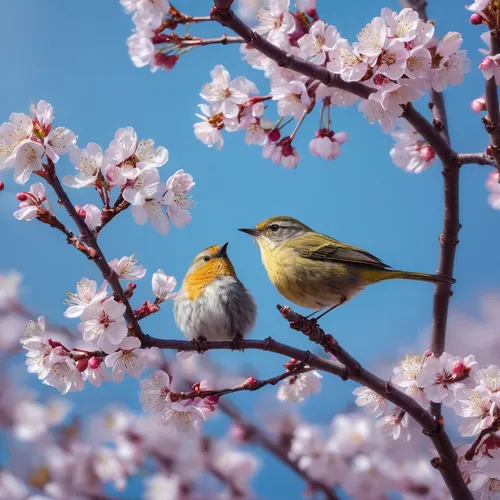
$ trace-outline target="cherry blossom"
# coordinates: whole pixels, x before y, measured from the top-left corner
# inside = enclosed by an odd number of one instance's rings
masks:
[[[417,12],[410,8],[402,9],[399,13],[395,12],[388,8],[382,8],[381,15],[387,26],[387,34],[389,37],[397,39],[403,42],[408,42],[416,37],[419,26],[419,16]]]
[[[120,259],[114,259],[108,263],[113,270],[117,274],[119,278],[123,279],[132,280],[137,280],[143,278],[146,273],[146,268],[141,265],[137,265],[138,261],[134,257],[134,255],[128,256],[130,257],[125,256]]]
[[[14,168],[14,181],[20,184],[25,184],[28,180],[32,172],[43,169],[42,158],[45,153],[45,147],[40,143],[29,139],[27,139],[17,144],[9,157],[5,162],[5,168]]]
[[[221,130],[224,126],[224,119],[222,113],[216,113],[206,104],[199,105],[200,111],[204,114],[196,114],[202,121],[194,124],[194,133],[197,139],[199,140],[209,147],[216,145],[217,149],[221,149],[223,145],[223,140]]]
[[[76,318],[81,316],[89,306],[101,303],[107,297],[108,291],[108,284],[105,280],[98,290],[96,281],[89,279],[85,277],[76,284],[77,294],[67,292],[68,299],[64,302],[70,305],[64,313],[64,316],[70,318]]]
[[[191,216],[188,211],[194,206],[194,202],[187,194],[191,191],[195,184],[192,176],[181,169],[176,172],[167,180],[166,189],[161,203],[167,207],[167,214],[170,221],[178,228],[182,228],[191,221]]]
[[[343,132],[334,133],[333,131],[326,129],[321,129],[316,132],[316,138],[309,142],[309,149],[313,156],[318,156],[330,160],[335,159],[340,153],[340,145],[347,141],[348,137],[347,133]]]
[[[382,52],[381,57],[381,63],[378,69],[379,73],[386,76],[391,79],[396,80],[402,77],[407,67],[408,52],[403,42],[399,40],[391,40]]]
[[[486,9],[489,3],[489,0],[475,0],[473,4],[466,6],[466,10],[467,9],[473,12],[480,14]]]
[[[485,368],[475,371],[474,378],[475,382],[489,391],[489,392],[494,393],[500,392],[500,370],[497,365],[490,365]]]
[[[432,57],[428,49],[421,47],[417,47],[409,51],[406,61],[406,68],[404,74],[412,79],[423,79],[427,78],[431,68],[432,62]]]
[[[278,101],[277,105],[278,109],[278,114],[281,116],[292,116],[296,118],[300,118],[311,102],[307,89],[303,81],[297,80],[289,81],[281,80],[276,82],[272,85],[271,92],[274,100]]]
[[[492,407],[491,400],[491,392],[483,386],[479,386],[474,389],[462,389],[457,391],[454,409],[457,414],[464,417],[460,424],[459,431],[464,436],[473,436],[477,434],[485,428],[490,427],[495,418],[490,414]]]
[[[90,305],[81,313],[80,318],[82,322],[77,327],[82,334],[85,341],[95,344],[107,353],[114,352],[118,345],[125,339],[128,330],[127,325],[123,316],[126,310],[125,305],[115,301],[113,297],[109,297],[101,303],[94,303]]]
[[[374,413],[376,417],[380,417],[381,415],[385,414],[386,410],[386,401],[383,397],[376,393],[372,390],[365,387],[358,387],[351,393],[357,396],[355,403],[357,405],[364,408],[367,413]]]
[[[500,82],[500,55],[498,54],[493,56],[488,56],[481,61],[479,68],[482,72],[485,79],[488,80],[494,77],[495,78],[495,82],[498,86]]]
[[[83,390],[84,385],[84,381],[80,373],[77,369],[74,360],[70,357],[68,353],[61,345],[51,350],[50,353],[42,357],[39,361],[39,370],[36,372],[39,379],[45,384],[54,387],[59,390],[61,394],[65,394],[69,392]]]
[[[332,452],[338,453],[346,456],[350,456],[361,451],[371,437],[373,432],[372,425],[369,419],[362,414],[340,414],[335,416],[331,424],[332,434],[327,444],[328,449]]]
[[[227,70],[221,65],[217,65],[211,72],[212,82],[204,85],[202,92],[200,94],[202,98],[211,104],[213,113],[222,113],[224,117],[231,118],[237,117],[239,110],[239,106],[246,103],[250,93],[258,93],[254,83],[243,77],[238,77],[230,81],[230,76]]]
[[[136,25],[140,28],[155,29],[159,27],[162,21],[163,16],[169,13],[170,7],[168,0],[119,0],[127,13],[134,13],[133,20]]]
[[[370,124],[379,123],[383,131],[387,133],[394,129],[396,121],[396,116],[385,110],[379,102],[373,99],[368,99],[361,101],[358,107],[359,111],[363,112],[365,118]]]
[[[87,226],[90,230],[94,230],[101,222],[101,210],[96,206],[92,204],[85,204],[83,208],[85,215],[84,219]]]
[[[447,406],[451,406],[455,403],[457,390],[465,388],[464,380],[468,378],[472,367],[475,363],[472,356],[462,359],[451,355],[447,353],[444,353],[438,358],[431,356],[426,359],[423,369],[417,374],[416,379],[417,384],[422,387],[425,394],[431,402],[442,403]]]
[[[142,205],[146,200],[154,197],[160,185],[160,176],[158,172],[155,168],[142,168],[138,166],[136,167],[123,167],[121,170],[123,176],[127,179],[127,183],[122,195],[124,199],[133,205]]]
[[[258,12],[257,17],[259,23],[255,29],[257,33],[267,38],[272,43],[279,46],[285,45],[288,41],[286,36],[294,32],[295,28],[295,21],[292,15],[288,10],[289,6],[289,0],[269,0],[269,10],[263,9]]]
[[[360,31],[357,36],[359,43],[354,43],[353,46],[354,50],[368,57],[378,57],[382,52],[386,44],[386,37],[387,27],[385,21],[380,17],[376,17]]]
[[[103,382],[112,380],[104,364],[99,359],[95,358],[91,358],[88,362],[87,368],[82,372],[82,376],[85,381],[87,381],[96,387],[100,387]]]
[[[135,222],[140,225],[145,224],[149,219],[154,229],[158,231],[160,234],[164,235],[168,233],[170,228],[170,224],[168,216],[163,210],[163,206],[161,201],[157,199],[148,199],[141,205],[132,206],[131,211]]]
[[[89,186],[95,183],[96,180],[101,169],[103,155],[101,147],[95,143],[89,143],[85,149],[73,149],[70,153],[70,159],[73,164],[79,173],[73,176],[68,175],[63,177],[63,183],[68,186],[78,188]]]
[[[59,127],[51,129],[44,142],[47,156],[56,164],[59,160],[59,155],[65,154],[73,151],[76,146],[77,136],[70,130],[64,127]]]
[[[131,127],[127,127],[118,129],[113,139],[110,143],[108,148],[104,151],[103,156],[102,169],[105,176],[109,167],[120,165],[133,156],[137,150],[138,142],[136,131]]]
[[[146,478],[144,482],[145,483],[144,494],[143,498],[146,500],[176,500],[181,498],[181,477],[174,475],[167,475],[159,473]]]
[[[329,26],[323,21],[319,20],[312,24],[308,33],[301,37],[298,42],[302,55],[316,64],[322,65],[326,60],[326,53],[333,48],[339,37],[338,31],[335,26]]]
[[[391,382],[396,386],[404,390],[405,393],[417,401],[421,405],[424,407],[428,406],[428,400],[424,393],[423,388],[417,384],[417,376],[421,371],[425,362],[425,356],[408,356],[403,360],[401,361],[400,366],[394,368],[393,370],[394,374],[391,379]]]
[[[381,107],[392,116],[396,117],[401,116],[403,110],[401,106],[418,98],[422,94],[419,90],[409,84],[400,84],[392,82],[388,82],[380,87],[378,91],[371,94],[370,93],[369,100],[374,100],[380,103]]]
[[[148,358],[144,350],[140,348],[141,344],[140,340],[135,337],[126,337],[120,343],[116,352],[108,355],[105,359],[105,363],[107,367],[112,369],[112,377],[115,382],[122,382],[126,373],[130,376],[136,378],[140,377],[148,362]]]
[[[212,415],[213,411],[206,406],[204,401],[199,398],[192,400],[182,400],[178,402],[172,402],[169,394],[167,397],[167,409],[163,412],[162,417],[165,424],[170,430],[185,433],[200,432],[203,422]]]
[[[498,171],[494,171],[489,174],[487,178],[486,185],[487,188],[490,193],[488,197],[488,202],[492,208],[500,210],[500,179]]]
[[[277,399],[281,401],[303,402],[310,394],[318,394],[321,390],[321,381],[322,375],[315,371],[309,371],[288,378],[282,381],[279,386],[277,393]]]
[[[367,61],[365,57],[352,48],[347,40],[341,37],[336,43],[332,50],[328,53],[330,61],[327,65],[327,68],[334,73],[339,74],[343,80],[350,82],[351,81],[359,81],[365,74],[367,70]]]
[[[135,156],[137,163],[137,167],[142,170],[155,168],[159,168],[167,163],[169,158],[169,153],[167,149],[161,146],[157,147],[152,139],[145,140],[143,139],[138,144]]]
[[[160,302],[174,298],[175,294],[172,293],[177,284],[177,281],[175,277],[166,275],[163,270],[160,269],[152,275],[152,289],[154,294]]]
[[[300,155],[291,144],[289,137],[284,137],[279,143],[275,143],[268,140],[264,145],[262,154],[263,158],[270,158],[274,164],[282,163],[285,168],[295,168],[298,164],[300,160]]]
[[[45,187],[41,183],[37,182],[30,187],[29,192],[21,193],[21,196],[18,195],[18,199],[24,200],[20,202],[18,210],[13,213],[14,217],[19,220],[30,221],[45,212],[53,213],[52,208],[46,197]]]
[[[159,369],[148,378],[140,381],[140,388],[139,397],[143,410],[149,413],[162,414],[168,407],[167,396],[170,391],[171,380],[169,375],[165,372]]]
[[[392,414],[384,417],[378,421],[377,421],[376,425],[385,436],[391,436],[395,440],[402,438],[403,441],[409,441],[411,437],[407,429],[408,425],[408,415],[404,414],[402,417],[397,414]]]
[[[31,136],[33,129],[33,121],[31,117],[22,113],[12,113],[9,118],[9,122],[2,123],[0,126],[0,170],[12,166],[12,161],[9,165],[5,162],[11,157],[14,150],[18,144],[26,140]]]
[[[492,500],[498,498],[500,491],[500,470],[499,466],[500,460],[500,450],[494,449],[489,451],[489,456],[482,457],[477,463],[477,468],[470,473],[470,483],[469,488],[473,491],[479,491],[481,500]]]
[[[143,29],[137,29],[127,40],[127,45],[130,57],[134,65],[140,68],[152,64],[155,54],[155,47],[152,41],[154,34],[152,31]]]

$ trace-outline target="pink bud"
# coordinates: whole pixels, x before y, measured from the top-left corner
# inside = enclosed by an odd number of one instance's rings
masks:
[[[128,289],[132,290],[132,291],[136,289],[137,285],[135,283],[129,282],[127,286]]]
[[[478,113],[484,111],[486,111],[486,103],[484,97],[474,99],[471,103],[471,107],[472,111]]]
[[[177,62],[179,58],[179,56],[175,55],[169,55],[162,53],[157,53],[154,58],[154,65],[166,70],[170,70],[174,67]]]
[[[98,369],[101,363],[101,362],[100,358],[93,356],[88,360],[88,367],[94,370]]]
[[[281,136],[280,131],[277,129],[272,129],[268,134],[268,139],[272,142],[278,142]]]
[[[419,154],[422,159],[426,162],[430,162],[434,159],[436,155],[435,152],[432,147],[428,145],[423,145],[419,150]]]
[[[452,369],[452,373],[457,376],[463,375],[465,367],[464,363],[462,361],[458,361],[456,362],[455,362]]]
[[[285,157],[289,156],[293,154],[293,149],[290,143],[287,143],[282,146],[282,152]]]
[[[16,198],[19,200],[17,201],[23,202],[27,200],[28,198],[27,194],[23,192],[19,192],[21,193],[17,193]]]
[[[58,347],[60,347],[63,345],[60,342],[52,340],[53,339],[48,339],[48,342],[50,346],[54,349]]]
[[[79,216],[84,219],[86,216],[86,212],[81,205],[76,205],[75,208]]]
[[[258,382],[254,377],[248,377],[244,384],[245,385],[251,388],[256,386]]]
[[[473,13],[470,18],[470,23],[473,25],[479,25],[483,23],[483,19],[481,15],[477,13]]]
[[[88,366],[89,362],[88,358],[84,358],[79,360],[76,362],[76,367],[79,372],[82,372],[86,370]]]
[[[431,350],[427,349],[424,353],[424,357],[427,357],[425,358],[433,356],[433,354]]]
[[[3,190],[5,186],[3,182],[1,180],[0,183],[0,191],[1,191]]]
[[[479,66],[479,69],[483,70],[490,69],[495,65],[495,63],[493,59],[489,57],[485,57],[481,62]]]
[[[486,154],[491,157],[493,156],[493,149],[491,145],[488,145],[486,149]]]
[[[388,82],[388,78],[381,74],[377,74],[376,76],[375,74],[373,81],[375,85],[379,86],[383,85]]]

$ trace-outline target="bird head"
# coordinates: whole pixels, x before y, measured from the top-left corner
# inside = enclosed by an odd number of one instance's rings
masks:
[[[313,230],[296,219],[288,216],[275,216],[262,221],[253,228],[244,228],[239,230],[248,234],[254,237],[261,250],[271,250],[283,243],[285,243],[307,232]]]
[[[235,270],[227,254],[227,250],[228,242],[220,246],[215,245],[207,248],[202,251],[196,256],[187,273],[184,282],[188,294],[191,298],[195,298],[203,292],[204,288],[218,278],[225,276],[236,276]]]

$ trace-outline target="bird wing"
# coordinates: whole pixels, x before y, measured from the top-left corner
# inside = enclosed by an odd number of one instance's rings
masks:
[[[328,236],[317,233],[307,233],[295,239],[292,244],[294,249],[303,257],[311,260],[348,262],[368,265],[382,269],[390,269],[390,267],[373,255],[357,247],[345,244]]]

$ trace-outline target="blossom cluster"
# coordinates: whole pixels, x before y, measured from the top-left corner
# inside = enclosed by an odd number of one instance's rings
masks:
[[[465,457],[470,445],[462,446],[460,464],[464,475],[472,490],[481,492],[494,491],[499,478],[500,446],[494,434],[500,425],[500,368],[495,365],[490,365],[482,369],[478,369],[474,356],[457,357],[445,352],[439,358],[427,352],[422,356],[407,356],[394,371],[391,382],[427,409],[431,403],[440,403],[451,408],[461,419],[459,427],[460,434],[465,437],[475,437],[485,430],[491,430],[491,435],[485,439],[471,457]],[[354,392],[357,396],[356,405],[363,407],[368,412],[382,418],[376,423],[383,433],[392,435],[394,439],[403,438],[409,439],[408,426],[408,416],[396,408],[391,415],[386,416],[386,400],[368,388],[358,388]]]
[[[85,380],[98,387],[105,381],[122,382],[125,374],[138,378],[149,364],[153,349],[142,349],[140,339],[128,335],[127,322],[124,317],[126,309],[124,304],[115,300],[108,290],[108,284],[106,280],[98,289],[96,281],[84,278],[77,285],[77,293],[68,293],[68,307],[65,313],[66,318],[80,318],[78,329],[82,335],[84,344],[81,348],[70,350],[61,342],[47,337],[45,318],[39,317],[37,322],[30,321],[26,327],[21,343],[26,351],[28,372],[35,373],[44,384],[56,387],[62,394],[83,390]],[[109,264],[119,278],[130,280],[141,279],[147,271],[131,256],[113,260]],[[152,288],[155,295],[157,304],[174,297],[173,290],[177,284],[175,278],[166,275],[161,269],[152,275]],[[106,369],[111,369],[111,374]]]
[[[168,151],[162,147],[156,147],[151,139],[139,141],[135,131],[132,127],[120,128],[104,152],[98,144],[90,143],[84,148],[77,148],[77,136],[67,128],[51,126],[54,116],[53,107],[45,101],[40,101],[37,106],[31,105],[31,115],[12,113],[9,121],[0,125],[0,170],[10,168],[14,169],[14,181],[25,184],[33,172],[50,181],[52,174],[51,168],[58,162],[62,154],[69,153],[70,160],[78,173],[74,175],[64,175],[63,182],[66,186],[76,188],[93,187],[98,191],[105,208],[110,209],[110,193],[115,186],[121,190],[116,204],[121,202],[131,206],[132,215],[137,224],[145,224],[149,219],[153,227],[162,234],[168,233],[171,223],[180,229],[192,219],[189,210],[195,205],[189,195],[194,185],[192,176],[181,169],[169,177],[166,183],[161,182],[158,169],[168,161]],[[40,183],[34,183],[27,192],[18,193],[19,208],[13,215],[20,220],[31,220],[35,218],[49,223],[54,220],[54,212],[47,198],[44,186]],[[94,230],[104,223],[102,210],[91,203],[78,207],[78,213],[85,221],[90,230]]]

